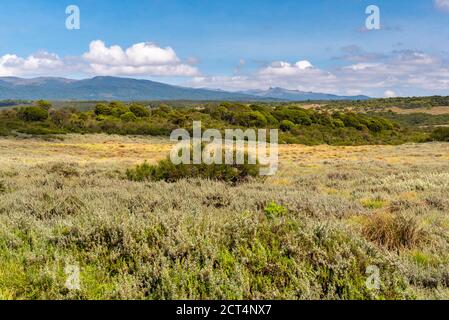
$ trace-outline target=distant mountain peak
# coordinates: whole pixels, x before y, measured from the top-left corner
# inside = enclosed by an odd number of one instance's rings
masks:
[[[269,97],[275,99],[291,101],[296,101],[319,100],[365,100],[370,98],[362,95],[358,96],[340,96],[331,94],[312,92],[308,92],[297,90],[287,89],[279,87],[271,87],[266,90],[254,90],[240,91],[240,93],[250,94],[265,98]]]

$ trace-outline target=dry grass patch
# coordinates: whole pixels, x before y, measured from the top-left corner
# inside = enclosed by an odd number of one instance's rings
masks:
[[[424,242],[425,242],[427,234],[421,227],[416,217],[410,216],[392,214],[383,212],[372,215],[365,222],[363,229],[364,236],[369,240],[377,243],[391,250],[397,250],[405,248],[412,248]]]

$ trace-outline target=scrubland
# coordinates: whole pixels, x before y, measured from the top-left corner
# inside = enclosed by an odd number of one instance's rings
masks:
[[[449,143],[410,144],[395,146],[361,146],[349,147],[280,145],[280,167],[276,176],[254,179],[238,184],[195,179],[175,182],[134,182],[126,179],[126,169],[144,161],[155,163],[169,154],[170,146],[167,139],[100,135],[68,135],[60,139],[23,139],[10,137],[0,138],[0,298],[5,299],[432,299],[449,299]],[[79,267],[80,290],[66,288],[67,268],[71,264]],[[367,286],[369,265],[379,268],[380,289]]]

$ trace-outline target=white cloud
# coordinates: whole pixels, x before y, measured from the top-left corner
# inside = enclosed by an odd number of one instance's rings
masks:
[[[389,98],[396,97],[396,93],[394,91],[390,90],[386,90],[384,93],[384,97]]]
[[[0,57],[0,76],[30,76],[58,72],[65,65],[58,55],[45,52],[40,52],[24,58],[18,56],[14,54],[7,54]]]
[[[300,74],[306,70],[313,69],[312,65],[309,61],[305,60],[301,60],[293,64],[287,63],[289,62],[277,61],[272,63],[268,66],[259,71],[261,75],[264,75],[280,76],[284,75],[286,76]]]
[[[398,92],[402,95],[445,94],[449,91],[449,61],[442,56],[409,50],[394,51],[390,53],[374,54],[355,47],[344,48],[345,57],[338,60],[338,67],[322,69],[303,59],[291,62],[279,60],[254,69],[251,61],[236,61],[237,65],[233,75],[215,75],[203,76],[194,64],[199,62],[195,59],[190,59],[185,62],[179,58],[174,50],[170,47],[163,48],[151,43],[138,43],[124,49],[116,45],[108,47],[103,41],[98,40],[90,43],[89,50],[81,56],[60,58],[56,53],[39,52],[26,57],[10,54],[0,55],[0,76],[69,76],[117,75],[146,77],[155,76],[184,76],[188,78],[187,84],[197,87],[219,88],[224,90],[237,91],[249,89],[266,89],[270,87],[282,87],[287,89],[348,95],[393,96]]]
[[[434,0],[435,6],[439,9],[445,11],[449,11],[449,0]]]
[[[182,62],[171,47],[161,48],[152,43],[137,43],[124,50],[118,45],[107,47],[104,42],[100,40],[90,42],[89,51],[82,56],[89,63],[92,73],[100,75],[127,75],[131,76],[135,75],[144,76],[194,76],[199,74],[198,69],[188,64]]]
[[[449,62],[438,56],[430,55],[422,52],[407,50],[403,50],[381,55],[371,55],[372,57],[378,56],[378,61],[358,62],[332,69],[328,71],[313,66],[310,62],[303,60],[297,63],[278,61],[271,63],[250,74],[234,76],[206,77],[195,78],[191,85],[198,87],[220,88],[230,90],[257,89],[266,89],[270,87],[282,87],[287,89],[331,93],[344,95],[351,94],[364,94],[372,96],[394,96],[398,92],[411,95],[418,94],[446,94],[449,89]]]

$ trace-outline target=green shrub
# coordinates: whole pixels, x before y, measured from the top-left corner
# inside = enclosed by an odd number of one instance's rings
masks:
[[[203,163],[201,164],[184,164],[174,165],[170,159],[166,159],[160,161],[157,165],[153,166],[146,163],[127,170],[126,174],[128,179],[132,181],[143,181],[147,180],[173,182],[183,179],[193,178],[197,178],[231,182],[235,183],[244,181],[251,177],[256,177],[259,173],[259,166],[255,165],[245,164],[241,165],[215,164],[208,165]]]
[[[97,116],[102,115],[110,115],[112,114],[112,110],[108,105],[101,103],[100,103],[95,106],[94,112]]]
[[[269,218],[280,217],[285,215],[288,211],[285,207],[282,206],[277,204],[276,202],[272,201],[265,207],[264,211],[267,217]]]
[[[29,107],[25,107],[20,109],[18,113],[19,117],[20,118],[25,121],[43,121],[47,119],[49,115],[48,111],[46,109],[39,107],[35,106],[31,106]]]
[[[224,181],[235,183],[244,181],[251,177],[255,177],[259,175],[260,167],[259,163],[253,164],[249,164],[249,156],[246,152],[244,155],[244,164],[207,164],[203,163],[199,164],[173,164],[170,158],[162,160],[156,165],[153,166],[146,163],[127,170],[126,174],[128,179],[132,181],[142,181],[147,180],[173,182],[183,179],[193,178],[197,178]],[[237,152],[234,152],[234,159],[235,159]]]
[[[49,110],[52,106],[52,104],[48,101],[42,100],[38,100],[36,103],[37,106],[42,108],[46,110]]]
[[[111,112],[113,116],[118,118],[122,115],[128,112],[129,112],[129,108],[127,106],[120,102],[111,102],[109,106],[111,108]]]
[[[137,117],[148,117],[150,114],[149,110],[148,110],[143,106],[139,104],[137,104],[133,103],[129,108],[132,113]]]
[[[127,169],[126,174],[128,179],[132,181],[143,181],[148,179],[153,176],[155,170],[155,166],[150,165],[146,162],[144,162],[144,163],[140,165],[136,165],[136,167],[131,169]]]
[[[431,134],[431,140],[436,141],[438,141],[449,142],[449,127],[438,127],[440,128],[436,128]]]
[[[295,127],[295,124],[292,122],[288,120],[284,120],[282,121],[281,121],[280,125],[280,129],[285,132],[288,131],[289,131]]]
[[[244,112],[237,115],[235,115],[235,120],[237,124],[248,127],[265,127],[267,124],[267,120],[266,118],[261,112],[257,111],[251,111],[249,112]]]
[[[127,112],[123,114],[120,117],[121,120],[125,122],[132,122],[136,120],[137,120],[137,119],[136,115],[132,112]]]

